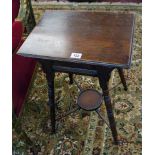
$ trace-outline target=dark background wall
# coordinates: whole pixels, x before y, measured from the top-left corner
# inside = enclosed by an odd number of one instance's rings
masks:
[[[141,0],[70,0],[68,1],[77,2],[131,2],[140,3],[143,1]]]
[[[130,3],[131,2],[136,3],[140,3],[143,1],[141,0],[31,0],[34,1],[42,2],[49,1],[47,2],[52,1],[61,1],[66,2],[64,1],[75,2],[119,2],[126,3],[124,2]]]

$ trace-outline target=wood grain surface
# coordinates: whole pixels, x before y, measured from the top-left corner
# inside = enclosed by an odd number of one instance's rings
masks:
[[[109,64],[120,65],[124,67],[128,67],[131,63],[132,47],[134,28],[134,16],[133,14],[110,12],[103,12],[69,11],[60,11],[62,10],[54,11],[49,11],[47,10],[44,14],[41,20],[28,37],[27,39],[21,47],[18,52],[18,54],[25,56],[36,58],[56,60],[71,61],[82,61],[87,63],[91,62],[103,64]],[[81,59],[76,59],[70,58],[72,53],[82,53]]]

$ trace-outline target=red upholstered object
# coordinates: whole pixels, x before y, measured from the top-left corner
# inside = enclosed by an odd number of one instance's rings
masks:
[[[36,62],[30,58],[26,58],[18,55],[16,54],[13,55],[12,72],[12,90],[13,104],[14,112],[16,113],[17,117],[20,113],[25,100],[30,83],[35,68]]]
[[[14,53],[14,50],[18,47],[20,42],[22,38],[23,30],[23,26],[21,21],[14,21],[12,24],[12,50]]]
[[[12,22],[14,22],[15,18],[17,18],[19,12],[20,4],[20,0],[12,0]]]
[[[32,59],[23,57],[16,54],[17,50],[21,45],[23,41],[22,40],[23,26],[21,21],[15,21],[15,19],[18,15],[20,5],[20,1],[18,0],[12,0],[12,40],[12,49],[13,53],[12,62],[12,97],[13,107],[14,111],[17,116],[20,114],[22,107],[24,103],[31,80],[35,68],[36,62]]]
[[[20,21],[15,21],[15,19],[18,15],[19,10],[20,6],[20,0],[12,0],[12,49],[13,53],[14,51],[18,46],[22,38],[23,28],[22,22]]]

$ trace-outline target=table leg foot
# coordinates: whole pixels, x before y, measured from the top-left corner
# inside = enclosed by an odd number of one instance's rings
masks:
[[[115,144],[118,144],[118,137],[117,133],[115,120],[112,108],[111,101],[109,96],[104,96],[104,99],[106,107],[108,117],[109,121],[109,123],[112,134],[114,141]]]
[[[51,123],[51,133],[54,134],[55,134],[56,130],[55,123],[56,125],[55,117],[53,117],[53,116],[55,112],[54,110],[53,112],[53,107],[50,107],[50,111]]]

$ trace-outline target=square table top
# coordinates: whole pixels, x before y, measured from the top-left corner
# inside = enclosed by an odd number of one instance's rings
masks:
[[[78,11],[56,10],[51,11],[47,10],[38,24],[33,30],[28,37],[19,50],[18,54],[29,57],[44,59],[56,60],[60,60],[70,62],[80,62],[90,64],[94,63],[101,65],[111,65],[116,67],[129,68],[131,63],[133,41],[134,27],[134,15],[130,13],[103,12]],[[81,53],[81,58],[79,59],[71,58],[72,53]]]

